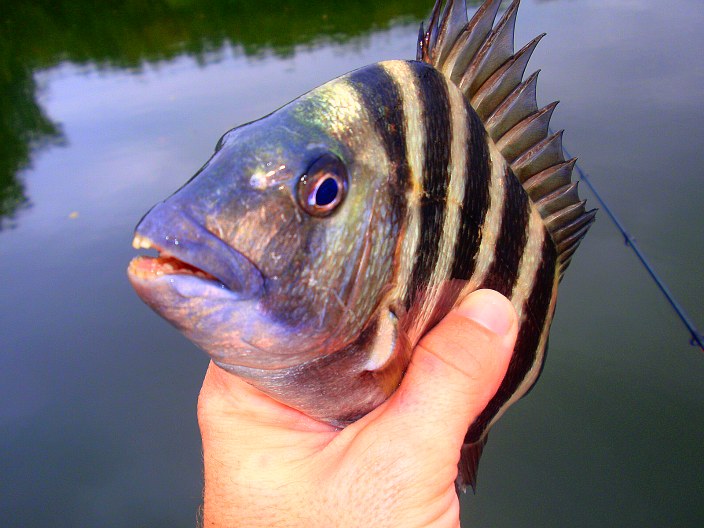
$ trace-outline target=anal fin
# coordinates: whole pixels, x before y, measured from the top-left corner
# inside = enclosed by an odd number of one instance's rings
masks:
[[[481,455],[488,439],[488,433],[484,433],[480,439],[475,442],[467,443],[462,446],[460,460],[458,466],[458,474],[455,485],[458,492],[465,492],[468,485],[476,494],[476,487],[478,466]]]

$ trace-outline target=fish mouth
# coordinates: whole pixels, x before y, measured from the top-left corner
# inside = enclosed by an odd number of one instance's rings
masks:
[[[258,269],[240,253],[236,253],[238,258],[236,263],[238,266],[234,273],[227,269],[223,270],[218,259],[213,259],[211,255],[199,255],[198,253],[178,252],[159,246],[147,237],[137,234],[134,238],[132,244],[135,249],[152,249],[158,252],[157,256],[140,255],[132,259],[128,267],[128,275],[133,279],[149,282],[165,278],[174,279],[180,276],[194,278],[219,288],[228,290],[242,300],[254,297],[260,291],[263,279]]]
[[[221,290],[227,290],[231,299],[238,300],[254,299],[260,295],[263,287],[264,279],[257,266],[244,255],[231,247],[222,240],[201,226],[182,211],[176,220],[170,208],[158,207],[148,214],[137,227],[132,244],[136,250],[157,250],[158,256],[140,255],[132,259],[128,267],[128,275],[135,286],[139,284],[148,288],[163,283],[165,279],[178,291],[185,294],[184,286],[195,281],[203,286],[216,287]]]
[[[196,277],[205,281],[211,281],[223,288],[227,287],[222,281],[210,273],[189,262],[182,260],[171,254],[163,248],[158,246],[152,241],[146,237],[139,235],[135,235],[131,245],[136,249],[153,249],[158,252],[158,256],[139,255],[133,258],[129,264],[128,273],[135,278],[143,280],[152,280],[170,275],[187,275]]]

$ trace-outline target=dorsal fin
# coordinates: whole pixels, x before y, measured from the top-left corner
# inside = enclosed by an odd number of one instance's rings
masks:
[[[575,160],[565,161],[562,146],[562,131],[550,135],[549,123],[557,102],[538,109],[536,94],[538,71],[524,81],[523,77],[529,58],[544,34],[537,37],[517,52],[514,52],[514,27],[520,0],[514,0],[506,10],[498,23],[494,24],[502,0],[486,0],[468,22],[466,0],[437,0],[429,20],[427,30],[421,27],[418,43],[417,59],[430,64],[450,78],[463,92],[484,123],[485,127],[542,216],[557,248],[561,275],[563,274],[581,240],[588,230],[595,217],[595,211],[586,211],[577,191],[577,183],[572,183],[571,176]]]

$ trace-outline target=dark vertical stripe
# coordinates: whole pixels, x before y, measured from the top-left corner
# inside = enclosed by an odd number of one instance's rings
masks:
[[[465,190],[461,212],[461,221],[455,246],[455,253],[450,277],[457,279],[467,280],[472,276],[476,263],[475,259],[481,243],[481,228],[490,205],[491,161],[487,141],[488,137],[480,118],[468,103],[466,103],[467,121],[467,132]]]
[[[504,179],[505,189],[504,207],[499,235],[497,239],[494,257],[486,278],[481,288],[493,289],[508,297],[511,293],[518,276],[519,266],[526,244],[530,210],[528,197],[522,186],[511,170],[507,168]]]
[[[402,96],[393,77],[380,65],[376,64],[354,71],[350,74],[348,80],[363,100],[364,107],[371,117],[375,128],[383,143],[391,168],[394,173],[390,179],[390,184],[395,185],[402,196],[402,201],[405,205],[405,194],[410,177],[410,173],[405,133],[405,121]]]
[[[465,172],[462,176],[465,182],[464,194],[460,214],[458,230],[455,237],[453,251],[453,259],[450,271],[450,280],[443,283],[431,316],[428,320],[428,327],[435,326],[451,309],[473,273],[476,263],[475,259],[479,249],[481,240],[481,228],[490,204],[491,164],[486,132],[480,119],[466,99],[463,109],[466,115],[466,149]]]
[[[426,135],[423,170],[423,193],[420,199],[420,235],[407,297],[407,306],[412,305],[418,295],[423,295],[439,257],[439,245],[443,228],[449,179],[448,169],[451,153],[452,131],[451,110],[447,86],[442,74],[425,64],[414,62],[410,66],[416,73],[419,90],[419,103],[422,107],[423,125]]]
[[[557,262],[556,249],[551,237],[546,233],[541,252],[541,263],[537,271],[532,290],[524,306],[525,317],[519,331],[515,349],[507,373],[496,394],[469,429],[465,440],[466,444],[477,441],[493,418],[502,407],[512,396],[523,381],[537,359],[541,362],[543,358],[536,358],[541,335],[546,325],[550,325],[551,321],[547,318],[554,287]]]

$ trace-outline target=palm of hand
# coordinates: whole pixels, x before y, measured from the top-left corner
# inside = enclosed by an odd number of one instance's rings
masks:
[[[515,313],[506,299],[494,292],[482,291],[473,293],[458,310],[452,312],[419,343],[402,384],[390,399],[376,410],[342,430],[314,420],[274,400],[211,363],[199,397],[198,414],[203,440],[205,474],[204,527],[295,527],[425,526],[459,527],[459,504],[454,485],[460,448],[467,427],[495,393],[507,368],[517,329]]]

